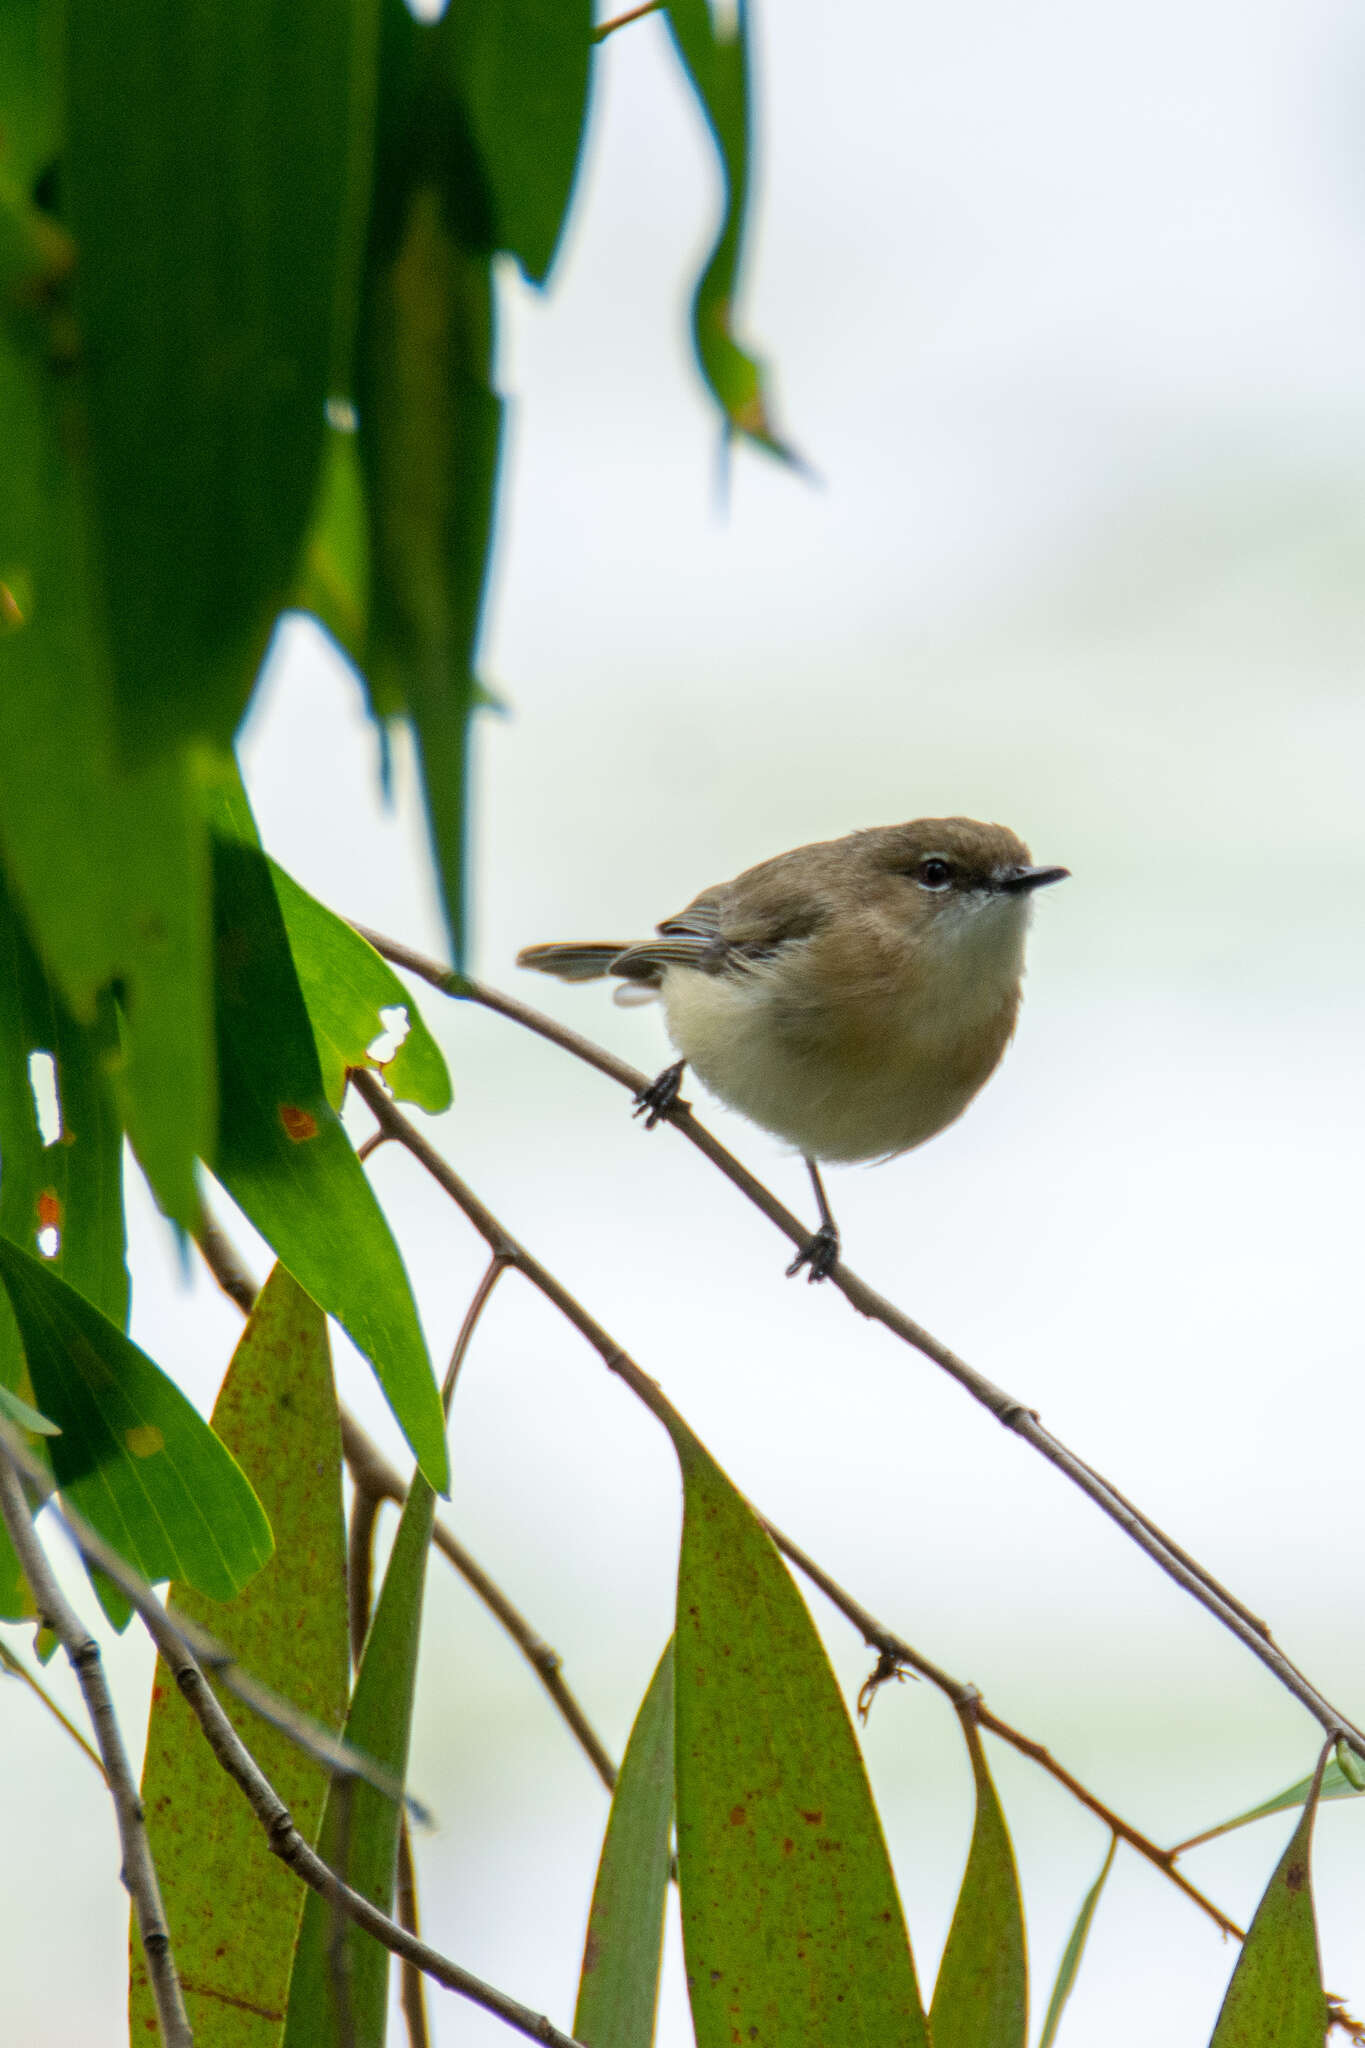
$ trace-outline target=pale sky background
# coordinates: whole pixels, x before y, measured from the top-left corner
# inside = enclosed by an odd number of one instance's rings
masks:
[[[849,1262],[1042,1416],[1227,1580],[1347,1711],[1365,1711],[1359,1586],[1365,1503],[1359,1477],[1365,693],[1365,27],[1343,0],[1184,0],[1126,12],[1059,1],[845,9],[761,5],[761,171],[745,325],[773,361],[779,418],[821,483],[741,452],[719,516],[714,425],[684,344],[684,297],[715,217],[717,173],[657,21],[631,27],[603,52],[591,153],[563,263],[545,301],[506,280],[503,380],[515,403],[485,669],[513,709],[479,731],[474,967],[654,1070],[668,1057],[656,1015],[516,973],[516,947],[538,938],[633,936],[733,869],[799,841],[942,810],[1002,819],[1075,879],[1039,900],[1022,1029],[1001,1073],[961,1125],[912,1158],[831,1179]],[[786,1246],[672,1133],[641,1134],[614,1088],[495,1019],[430,1000],[458,1096],[438,1135],[461,1171],[663,1385],[741,1486],[881,1615],[1162,1841],[1186,1836],[1307,1772],[1316,1728],[1260,1668],[1061,1481],[924,1362],[820,1292],[782,1280]],[[660,1431],[524,1287],[503,1283],[455,1404],[453,1523],[545,1635],[617,1752],[667,1633],[680,1499]],[[429,1938],[567,2027],[606,1801],[528,1671],[439,1562],[433,1568],[412,1776],[440,1826],[419,1848]],[[14,1687],[1,1687],[9,1829],[7,2037],[51,2048],[123,2041],[124,1925],[112,1818],[93,1774]],[[310,627],[288,632],[245,740],[244,763],[270,850],[328,902],[430,949],[441,943],[402,750],[396,812],[383,814],[356,685]],[[1209,1925],[1155,1874],[1121,1855],[1061,2041],[1203,2048],[1234,1959]],[[883,1693],[865,1742],[927,1996],[965,1853],[970,1787],[951,1711],[925,1686]],[[1104,1852],[1105,1834],[1030,1766],[991,1746],[1026,1888],[1038,2026],[1071,1917]],[[209,1407],[238,1322],[202,1278],[186,1291],[161,1228],[134,1202],[135,1335]],[[483,1262],[480,1245],[403,1158],[382,1152],[375,1167],[442,1356]],[[1316,1860],[1327,1984],[1365,2013],[1365,1813],[1343,1804],[1323,1813]],[[1290,1831],[1278,1820],[1190,1858],[1190,1875],[1246,1918]],[[802,1170],[769,1138],[716,1109],[714,1128],[792,1204],[807,1204]],[[133,1740],[140,1744],[149,1663],[135,1637],[111,1653]],[[438,2044],[508,2041],[496,2021],[434,1993]],[[870,1659],[838,1617],[814,1609],[851,1698]],[[339,1356],[342,1390],[395,1442],[355,1358]],[[675,1948],[660,2048],[689,2040]]]

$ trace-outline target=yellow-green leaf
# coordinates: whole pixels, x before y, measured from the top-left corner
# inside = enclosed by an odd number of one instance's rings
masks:
[[[573,2032],[586,2048],[651,2048],[654,2033],[669,1865],[673,1801],[674,1705],[673,1651],[671,1641],[659,1662],[636,1718],[613,1795],[591,1906]]]
[[[686,1489],[675,1642],[677,1826],[684,1943],[697,2048],[732,2048],[735,2042],[788,2048],[927,2048],[928,2034],[894,1877],[847,1709],[805,1606],[758,1519],[699,1442],[674,1429]]]
[[[975,1821],[965,1874],[940,1965],[930,2015],[930,2031],[935,2048],[1024,2048],[1027,2040],[1027,1964],[1023,1911],[1011,1842],[986,1763],[979,1731],[970,1719],[963,1724],[972,1765],[976,1796]]]
[[[276,1532],[276,1554],[249,1586],[226,1606],[209,1603],[180,1583],[172,1589],[172,1605],[228,1646],[241,1666],[316,1722],[338,1731],[346,1714],[348,1668],[346,1569],[338,1419],[324,1317],[283,1267],[276,1265],[242,1334],[214,1409],[213,1426],[254,1482]],[[198,2048],[278,2048],[305,1889],[270,1852],[257,1819],[212,1753],[164,1664],[158,1663],[141,1793],[176,1957]],[[311,1844],[317,1836],[328,1786],[327,1773],[282,1732],[225,1696],[225,1709]],[[154,2039],[155,2009],[137,1938],[133,1935],[130,1997],[131,2039]]]

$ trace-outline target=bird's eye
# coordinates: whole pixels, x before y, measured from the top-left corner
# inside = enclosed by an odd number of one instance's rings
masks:
[[[930,856],[920,862],[916,870],[916,879],[922,887],[934,891],[944,891],[951,883],[953,870],[950,863],[942,857]]]

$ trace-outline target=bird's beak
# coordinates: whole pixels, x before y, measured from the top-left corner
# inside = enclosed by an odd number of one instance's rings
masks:
[[[1021,867],[999,878],[998,887],[1005,892],[1024,894],[1055,883],[1070,876],[1070,871],[1063,867]]]

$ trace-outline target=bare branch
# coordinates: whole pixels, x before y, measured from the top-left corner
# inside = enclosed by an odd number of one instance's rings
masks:
[[[644,0],[644,4],[636,6],[626,12],[599,25],[592,30],[590,39],[594,44],[600,43],[617,31],[635,21],[662,10],[667,5],[667,0]]]
[[[1329,1738],[1344,1740],[1365,1760],[1365,1733],[1341,1713],[1275,1644],[1265,1623],[1110,1483],[1045,1428],[1036,1412],[985,1377],[840,1262],[828,1279],[860,1313],[880,1323],[940,1367],[1001,1422],[1042,1455],[1083,1492],[1178,1585],[1237,1637],[1311,1714]],[[460,975],[382,935],[357,927],[380,954],[452,996],[477,1002],[555,1044],[637,1095],[648,1083],[648,1077],[576,1033],[514,999]],[[809,1229],[712,1136],[685,1105],[676,1104],[664,1114],[798,1249],[808,1241]],[[373,1080],[364,1097],[372,1105]]]
[[[34,1528],[17,1467],[5,1443],[0,1443],[0,1511],[42,1620],[58,1638],[76,1676],[89,1714],[114,1806],[122,1854],[121,1878],[132,1900],[156,2006],[161,2036],[167,2048],[192,2048],[193,2035],[185,2009],[140,1800],[106,1680],[98,1644],[63,1595]]]

